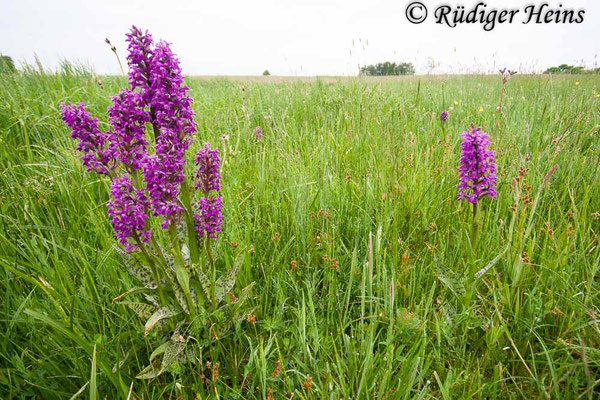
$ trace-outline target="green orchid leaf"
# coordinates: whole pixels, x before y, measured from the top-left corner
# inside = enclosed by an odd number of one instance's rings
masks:
[[[144,330],[144,335],[147,336],[151,329],[159,322],[167,318],[170,318],[180,313],[174,309],[176,308],[169,306],[165,306],[158,309],[148,320],[145,325]]]

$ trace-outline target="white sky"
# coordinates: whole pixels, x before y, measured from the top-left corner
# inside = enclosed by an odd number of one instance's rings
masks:
[[[88,1],[68,0],[0,0],[0,53],[11,56],[18,63],[22,61],[33,62],[35,52],[46,68],[55,68],[62,58],[92,65],[98,73],[119,73],[119,66],[104,39],[108,36],[117,47],[123,60],[126,54],[125,35],[132,23],[150,31],[156,39],[161,38],[171,42],[186,75],[259,75],[266,69],[277,75],[356,75],[359,65],[388,61],[411,61],[420,73],[427,73],[430,57],[438,64],[433,73],[492,71],[499,65],[523,71],[537,71],[563,63],[597,67],[600,50],[600,0],[548,0],[549,6],[586,10],[584,23],[578,24],[523,25],[523,10],[517,16],[515,23],[499,25],[491,32],[484,32],[480,25],[460,25],[453,29],[433,23],[433,10],[441,4],[474,6],[477,0],[421,0],[429,9],[429,19],[420,25],[410,24],[405,17],[406,0],[221,0],[217,1],[121,0]],[[532,2],[538,5],[546,0],[489,0],[486,8],[522,8]]]

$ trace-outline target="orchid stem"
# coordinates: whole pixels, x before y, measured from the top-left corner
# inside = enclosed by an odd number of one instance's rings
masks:
[[[471,256],[469,262],[467,274],[466,291],[466,298],[465,305],[467,308],[470,304],[474,292],[476,267],[476,254],[478,243],[479,224],[478,213],[478,203],[473,203],[472,212],[471,237],[471,253],[470,251]]]
[[[199,260],[199,248],[198,244],[197,235],[195,231],[194,212],[192,206],[192,194],[190,189],[188,186],[187,181],[184,180],[182,187],[182,201],[186,210],[185,217],[186,222],[187,232],[190,254],[191,263],[196,264]]]
[[[206,241],[206,245],[207,255],[209,262],[211,270],[211,300],[213,303],[213,307],[216,307],[216,292],[215,288],[216,284],[216,269],[212,255],[211,244],[211,238],[207,236]]]
[[[165,298],[163,293],[161,281],[159,273],[153,258],[151,256],[147,251],[144,244],[140,239],[136,231],[133,236],[141,251],[144,256],[147,260],[150,266],[155,282],[156,282],[161,306],[167,305],[166,304]]]

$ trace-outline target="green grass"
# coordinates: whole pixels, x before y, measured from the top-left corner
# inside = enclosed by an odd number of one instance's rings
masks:
[[[270,388],[274,398],[315,399],[594,399],[600,394],[600,276],[600,174],[600,78],[596,76],[515,76],[508,84],[502,115],[495,112],[501,89],[499,76],[419,77],[404,79],[334,79],[305,81],[189,79],[199,130],[188,160],[204,141],[217,146],[223,154],[223,191],[226,220],[219,244],[225,253],[246,253],[246,262],[239,275],[236,290],[256,281],[250,300],[257,321],[237,323],[233,334],[202,350],[203,358],[196,367],[166,373],[152,381],[135,380],[161,338],[143,335],[143,322],[125,307],[110,300],[135,284],[112,248],[114,241],[105,206],[109,196],[108,183],[83,169],[58,107],[62,101],[85,101],[106,127],[105,109],[126,79],[104,76],[102,89],[91,72],[67,65],[59,74],[41,74],[33,70],[0,78],[0,398],[128,398],[176,398],[265,399]],[[480,240],[474,255],[478,271],[496,258],[497,262],[479,279],[471,304],[465,307],[462,284],[472,256],[469,245],[470,207],[456,200],[460,135],[473,122],[491,134],[499,168],[498,200],[484,200]],[[452,107],[445,131],[438,118],[440,110]],[[205,362],[220,363],[215,385]],[[257,125],[263,126],[264,140],[256,142],[252,132]],[[278,360],[283,370],[274,380],[271,376]],[[544,187],[544,178],[554,165],[559,166]],[[302,385],[309,375],[313,378],[309,394]]]

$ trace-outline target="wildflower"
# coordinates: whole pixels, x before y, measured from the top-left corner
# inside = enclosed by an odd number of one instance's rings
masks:
[[[263,132],[261,127],[259,126],[257,126],[254,131],[254,132],[256,139],[261,140],[263,137]]]
[[[309,375],[307,375],[307,379],[306,380],[302,385],[303,389],[304,387],[309,393],[311,386],[312,388],[312,383],[313,381],[311,376]]]
[[[277,360],[275,364],[275,368],[271,376],[272,379],[276,379],[277,378],[281,371],[281,361]]]
[[[576,81],[575,84],[577,86],[579,86],[580,82],[578,81]]]
[[[78,140],[77,147],[78,151],[84,153],[81,157],[84,166],[86,166],[88,172],[94,171],[99,174],[109,174],[113,171],[115,166],[113,155],[109,148],[108,135],[102,132],[98,129],[98,118],[92,118],[89,112],[85,110],[85,104],[81,103],[77,105],[72,103],[68,105],[62,102],[62,118],[72,131],[71,135],[73,139]]]
[[[196,223],[195,229],[199,236],[202,237],[206,234],[210,238],[216,239],[217,233],[221,232],[221,227],[223,222],[222,205],[222,196],[215,196],[211,198],[204,197],[200,198],[197,204],[198,208],[198,212],[194,216]]]
[[[221,187],[220,180],[221,177],[219,172],[220,164],[219,150],[215,149],[211,149],[209,145],[205,144],[204,148],[199,150],[196,157],[195,162],[198,167],[198,170],[196,174],[196,189],[198,189],[205,193],[205,194],[212,190],[219,192]]]
[[[207,362],[207,368],[212,374],[212,379],[213,383],[216,383],[219,378],[219,373],[218,371],[220,367],[220,363],[218,362],[214,363],[212,366],[210,362]]]
[[[273,390],[270,388],[268,388],[267,391],[267,396],[266,400],[274,400],[273,394]]]
[[[156,154],[148,159],[144,167],[144,177],[150,196],[154,213],[163,216],[162,228],[167,229],[173,221],[178,221],[183,211],[178,202],[181,184],[184,180],[184,154],[188,147],[196,126],[193,119],[192,100],[187,94],[189,88],[185,86],[178,60],[173,54],[168,43],[161,41],[155,47],[151,36],[147,31],[144,33],[134,26],[127,36],[129,54],[127,58],[130,69],[129,80],[132,90],[140,87],[143,100],[150,109],[150,118],[156,138]]]
[[[497,194],[496,189],[496,182],[497,178],[496,174],[497,168],[495,161],[495,152],[488,149],[489,141],[489,137],[480,127],[476,128],[472,125],[471,130],[462,133],[462,137],[463,141],[461,145],[462,153],[459,170],[460,174],[460,182],[458,186],[458,200],[466,200],[471,203],[475,204],[482,198],[486,196],[496,198]]]
[[[483,112],[484,110],[484,108],[482,107],[480,107],[479,112]]]
[[[146,221],[149,217],[148,212],[149,204],[143,190],[136,190],[131,179],[126,174],[119,177],[114,177],[111,187],[111,199],[108,203],[108,214],[112,217],[111,222],[114,225],[115,235],[119,240],[121,244],[125,245],[127,251],[134,251],[138,245],[129,241],[129,239],[134,239],[134,243],[140,240],[143,242],[148,242],[152,235],[152,231],[146,226]]]
[[[128,54],[127,59],[129,67],[129,82],[132,89],[141,88],[144,96],[144,100],[148,102],[150,94],[149,88],[150,82],[150,63],[152,60],[152,48],[153,42],[152,35],[147,31],[144,33],[136,27],[132,25],[131,32],[126,35],[128,44]]]
[[[228,296],[232,304],[235,304],[237,302],[237,298],[231,291],[230,293],[229,291]]]
[[[180,192],[180,185],[184,180],[183,167],[184,163],[183,159],[174,154],[173,147],[166,141],[158,145],[157,143],[157,155],[148,157],[147,162],[144,167],[144,179],[147,185],[154,213],[163,217],[162,229],[168,229],[172,222],[178,222],[183,211],[183,207],[179,204],[178,199]]]
[[[442,122],[447,122],[447,121],[449,117],[449,112],[447,110],[443,110],[440,115],[440,118]]]
[[[454,105],[458,105],[460,103],[458,101],[454,101]]]
[[[150,107],[150,116],[156,138],[156,155],[149,157],[144,169],[144,176],[150,196],[154,213],[163,216],[162,228],[166,229],[174,222],[179,221],[183,212],[183,208],[178,201],[181,185],[185,179],[184,168],[185,163],[184,155],[191,141],[192,134],[196,131],[193,111],[191,107],[192,100],[187,94],[188,87],[184,86],[179,62],[172,53],[167,42],[159,42],[154,50],[141,46],[151,42],[147,35],[143,36],[131,34],[137,41],[131,41],[130,46],[148,58],[142,62],[138,56],[131,58],[137,62],[134,66],[139,71],[133,78],[132,86],[139,83],[143,90],[145,100]]]
[[[172,52],[168,43],[161,41],[155,47],[149,67],[150,77],[150,89],[151,97],[149,104],[154,113],[152,122],[158,127],[159,135],[157,141],[161,140],[161,136],[165,130],[171,130],[175,133],[178,140],[174,143],[181,152],[187,150],[192,135],[196,130],[196,124],[193,119],[194,113],[191,106],[193,101],[187,93],[189,88],[184,85],[184,80],[178,60]]]
[[[206,143],[204,148],[199,150],[196,157],[195,162],[198,167],[196,175],[196,189],[202,191],[204,196],[200,198],[197,204],[198,208],[198,212],[194,217],[196,221],[196,230],[201,238],[206,234],[211,238],[216,238],[216,234],[221,231],[221,226],[223,221],[222,208],[222,197],[218,196],[210,197],[210,192],[213,191],[219,192],[221,187],[220,180],[221,176],[219,171],[220,163],[219,153],[217,149],[212,149]]]
[[[147,156],[146,147],[148,143],[144,138],[145,130],[145,123],[150,121],[147,111],[144,110],[144,103],[140,92],[134,92],[130,90],[126,90],[113,97],[113,106],[108,108],[108,113],[113,127],[109,133],[111,150],[120,161],[134,170],[140,170]]]

